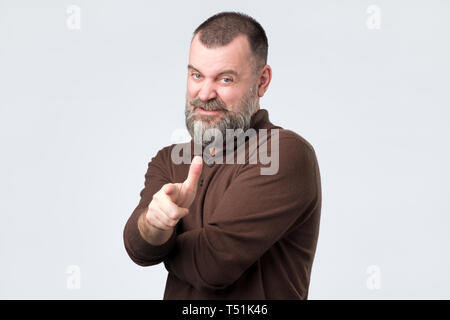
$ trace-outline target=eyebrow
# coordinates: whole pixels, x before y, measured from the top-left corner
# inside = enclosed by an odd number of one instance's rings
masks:
[[[238,73],[234,70],[230,69],[226,70],[225,70],[219,73],[218,76],[225,74],[231,74],[237,77],[238,77]],[[193,66],[189,64],[188,65],[188,69],[192,69],[200,73],[201,73],[198,69]]]

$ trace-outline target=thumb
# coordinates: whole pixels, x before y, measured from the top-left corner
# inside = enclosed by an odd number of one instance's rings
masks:
[[[203,160],[201,156],[195,156],[193,159],[189,169],[188,177],[187,178],[183,183],[182,189],[184,194],[182,195],[186,197],[186,193],[192,196],[192,201],[197,191],[198,182],[201,175],[203,163]]]

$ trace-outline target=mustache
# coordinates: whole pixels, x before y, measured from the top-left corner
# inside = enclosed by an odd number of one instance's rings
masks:
[[[193,106],[197,108],[201,108],[207,111],[222,111],[226,112],[228,111],[224,102],[219,98],[212,99],[205,102],[203,101],[199,98],[195,98],[189,103]]]

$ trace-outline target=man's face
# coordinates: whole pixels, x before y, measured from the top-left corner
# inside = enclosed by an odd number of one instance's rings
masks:
[[[211,48],[206,47],[198,40],[199,33],[193,40],[190,49],[189,58],[185,113],[186,117],[186,124],[191,135],[196,141],[201,141],[205,147],[212,139],[205,130],[212,128],[220,130],[225,139],[225,129],[248,129],[252,114],[257,110],[259,98],[257,94],[257,84],[254,72],[254,59],[251,53],[247,38],[243,35],[238,36],[226,46]]]

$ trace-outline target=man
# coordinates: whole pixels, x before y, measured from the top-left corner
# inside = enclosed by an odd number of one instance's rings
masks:
[[[164,262],[168,275],[163,299],[307,299],[311,271],[318,237],[321,206],[320,174],[314,150],[311,145],[296,133],[274,125],[269,121],[267,109],[260,109],[259,99],[266,93],[273,72],[267,62],[267,40],[265,32],[259,23],[245,14],[233,12],[223,12],[209,18],[196,29],[190,47],[185,111],[187,128],[193,138],[190,143],[181,144],[183,156],[189,155],[190,163],[175,161],[180,145],[173,144],[160,150],[151,160],[145,178],[145,187],[141,192],[141,200],[129,219],[124,230],[125,247],[132,260],[139,265],[147,266]],[[245,135],[239,146],[239,134],[225,141],[237,142],[229,148],[228,144],[216,143],[217,133],[225,136],[227,129],[243,132],[253,130],[258,138],[256,148],[251,148],[252,135]],[[250,158],[262,150],[269,151],[276,162],[276,172],[262,174],[267,163],[251,163]],[[244,150],[245,163],[217,161],[217,154],[233,154],[234,161],[239,158],[238,150]]]

